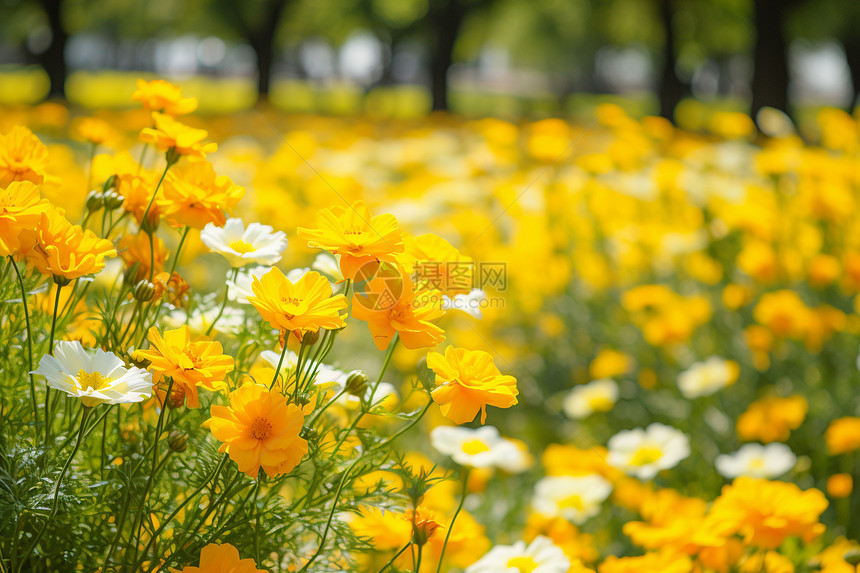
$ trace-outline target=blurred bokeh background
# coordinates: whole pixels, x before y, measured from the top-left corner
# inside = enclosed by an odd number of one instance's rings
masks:
[[[587,113],[597,101],[614,101],[635,114],[659,114],[672,119],[697,103],[728,110],[754,112],[767,105],[796,114],[825,105],[854,109],[860,89],[860,3],[855,0],[154,0],[1,0],[0,5],[0,104],[30,104],[48,98],[65,98],[72,104],[98,108],[127,107],[136,77],[149,75],[170,78],[200,100],[201,112],[228,112],[248,108],[261,100],[288,111],[336,114],[371,113],[387,116],[419,116],[438,109],[473,115],[549,115]]]

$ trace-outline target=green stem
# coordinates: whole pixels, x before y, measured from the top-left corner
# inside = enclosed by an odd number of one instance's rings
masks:
[[[151,198],[145,210],[141,219],[141,226],[145,222],[152,205],[162,184],[171,165],[169,161],[163,171],[155,189]]]
[[[439,573],[441,570],[448,542],[456,520],[463,506],[468,485],[468,479],[470,471],[470,468],[466,467],[463,474],[463,486],[460,501],[446,533],[445,539],[439,557],[436,573]]]
[[[384,573],[396,560],[403,553],[412,546],[412,541],[410,541],[402,548],[380,569],[378,573]]]
[[[57,290],[54,305],[53,315],[49,343],[49,355],[53,357],[54,349],[54,341],[59,303],[62,289],[62,285],[57,282]],[[46,422],[45,441],[45,445],[46,451],[49,446],[52,424],[52,420],[50,416],[50,402],[51,390],[50,386],[46,386],[45,407]]]
[[[285,338],[283,349],[272,381],[270,385],[270,391],[272,390],[277,381],[281,368],[287,349],[287,341]]]
[[[229,283],[225,287],[223,300],[218,313],[208,328],[205,334],[209,337],[216,324],[223,314],[228,301]],[[232,275],[232,279],[235,283],[239,270],[240,269],[234,268]]]
[[[35,387],[34,374],[31,372],[34,370],[33,361],[32,338],[32,334],[27,301],[27,295],[21,274],[16,264],[10,254],[9,261],[15,272],[21,293],[27,333],[27,342],[30,391],[34,416],[34,421],[38,421],[38,410]]]

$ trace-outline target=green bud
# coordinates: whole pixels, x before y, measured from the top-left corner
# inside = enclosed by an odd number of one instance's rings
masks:
[[[360,397],[365,395],[368,387],[368,378],[363,372],[356,370],[349,374],[346,383],[346,391],[353,396]]]
[[[103,199],[105,208],[109,210],[114,210],[122,206],[124,200],[122,196],[115,191],[111,190],[103,193]]]
[[[72,280],[68,278],[63,276],[57,275],[53,275],[53,279],[54,283],[61,287],[68,285],[71,281]]]
[[[178,453],[181,453],[185,451],[187,447],[187,435],[183,432],[175,430],[168,435],[168,445],[171,451]]]
[[[88,195],[86,201],[86,207],[88,211],[93,212],[97,211],[102,208],[103,204],[103,193],[96,190],[92,190]]]
[[[318,331],[316,332],[307,331],[302,334],[302,339],[301,341],[302,345],[309,346],[316,344],[319,339],[319,335]]]
[[[309,441],[316,439],[318,435],[318,431],[314,428],[310,427],[303,427],[298,435],[302,438]]]
[[[149,281],[145,279],[141,279],[135,286],[133,293],[135,300],[142,302],[147,302],[153,299],[155,291],[155,286]]]

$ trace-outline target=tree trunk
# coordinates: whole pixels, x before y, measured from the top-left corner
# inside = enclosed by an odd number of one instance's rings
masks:
[[[453,51],[465,14],[464,10],[459,0],[449,0],[433,17],[434,25],[430,32],[435,35],[436,41],[431,58],[431,77],[432,111],[445,111],[449,110],[448,95],[448,72],[453,61]]]
[[[844,39],[842,43],[845,52],[846,60],[850,72],[852,88],[852,98],[848,107],[850,113],[852,113],[858,108],[860,96],[860,35]]]
[[[68,36],[62,20],[62,10],[63,0],[41,0],[41,5],[46,15],[51,33],[51,41],[46,51],[38,55],[39,62],[49,77],[50,85],[49,97],[57,97],[65,99],[65,85],[67,77],[67,66],[65,60],[65,52]]]
[[[792,2],[785,0],[754,0],[756,37],[754,51],[754,66],[752,84],[752,96],[751,115],[755,116],[762,107],[769,106],[788,113],[788,95],[789,73],[786,38],[784,32],[784,24],[786,13]]]
[[[270,38],[264,38],[254,39],[251,45],[255,53],[257,62],[258,80],[257,84],[258,88],[258,102],[265,102],[268,98],[270,90],[273,61],[273,47],[274,37]]]
[[[673,0],[660,0],[660,19],[664,29],[665,39],[663,53],[663,59],[659,90],[660,110],[660,115],[673,122],[675,109],[685,95],[686,89],[684,84],[678,76],[676,68],[677,60],[673,27],[674,11]]]

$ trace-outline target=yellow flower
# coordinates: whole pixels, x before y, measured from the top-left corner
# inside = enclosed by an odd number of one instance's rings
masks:
[[[245,189],[236,185],[226,176],[217,176],[210,162],[200,161],[184,164],[169,170],[163,185],[167,213],[171,222],[178,226],[188,226],[202,230],[209,222],[221,227],[227,222],[223,211],[232,209],[244,195]]]
[[[280,269],[274,267],[260,278],[254,277],[251,287],[253,295],[247,299],[260,313],[263,319],[269,322],[273,328],[283,331],[294,332],[300,340],[304,332],[317,332],[320,328],[333,330],[345,327],[344,317],[340,314],[347,306],[346,298],[341,294],[333,296],[331,284],[321,274],[311,270],[294,283],[287,278]]]
[[[747,410],[738,417],[736,427],[739,437],[745,441],[760,441],[764,443],[787,440],[791,430],[797,429],[802,423],[805,418],[808,408],[808,404],[804,396],[795,395],[786,398],[782,398],[769,396],[751,404]]]
[[[745,477],[739,477],[731,484],[724,487],[720,496],[714,502],[705,522],[724,535],[738,534],[742,536],[745,543],[766,549],[773,549],[780,546],[787,537],[800,537],[807,543],[825,531],[825,526],[818,523],[818,519],[829,503],[822,492],[814,488],[804,491],[792,483]]]
[[[73,123],[73,128],[77,136],[84,141],[97,145],[103,144],[116,138],[116,133],[110,124],[106,121],[98,118],[87,117],[77,119]]]
[[[641,573],[645,572],[654,573],[690,573],[693,569],[692,561],[687,555],[675,553],[670,551],[662,551],[635,557],[623,557],[609,556],[598,568],[598,573]]]
[[[754,319],[760,324],[768,327],[776,337],[801,338],[805,334],[809,327],[812,317],[811,311],[796,292],[788,290],[782,290],[764,294],[755,307],[753,313]]]
[[[0,257],[15,255],[21,246],[19,238],[22,230],[35,228],[41,219],[41,215],[48,210],[48,201],[41,198],[37,186],[28,181],[12,182],[4,189],[0,190]]]
[[[127,267],[131,267],[134,263],[138,263],[138,269],[134,279],[139,280],[149,277],[151,260],[154,264],[154,270],[152,274],[155,275],[163,271],[163,266],[168,256],[169,252],[160,238],[153,236],[154,252],[151,257],[149,237],[143,232],[132,235],[125,235],[118,241],[119,254],[125,263]]]
[[[549,517],[536,513],[532,513],[528,516],[523,536],[523,541],[530,542],[540,535],[550,538],[556,546],[560,547],[571,561],[580,560],[589,563],[595,562],[599,556],[594,544],[594,536],[590,534],[581,532],[574,524],[562,517]]]
[[[831,455],[837,455],[853,451],[860,447],[860,418],[856,417],[843,417],[833,421],[827,429],[825,433],[825,440],[828,450]]]
[[[439,528],[446,528],[439,523],[435,512],[423,506],[419,506],[414,511],[411,508],[406,510],[402,517],[405,521],[409,522],[412,527],[412,539],[415,544],[420,545],[426,544],[431,537],[436,533]]]
[[[404,249],[403,236],[396,218],[390,214],[372,216],[364,201],[358,201],[348,208],[338,206],[318,211],[316,218],[316,228],[298,228],[298,235],[307,240],[310,247],[323,249],[341,255],[340,264],[341,273],[345,279],[352,279],[359,268],[368,263],[383,261],[394,263],[396,253],[402,253]]]
[[[25,126],[15,126],[7,135],[0,135],[0,187],[5,187],[15,181],[28,181],[39,185],[44,181],[48,159],[48,148]]]
[[[451,296],[469,293],[474,286],[474,263],[471,258],[463,255],[446,240],[431,232],[417,237],[408,236],[404,237],[405,253],[399,257],[406,271],[412,273],[417,284],[423,290],[438,290],[443,294]]]
[[[173,392],[186,399],[188,408],[199,408],[198,386],[211,391],[219,391],[227,387],[224,380],[227,374],[234,369],[234,361],[231,356],[223,354],[221,343],[202,338],[192,342],[188,326],[183,326],[177,329],[165,331],[163,338],[154,326],[149,330],[148,339],[152,345],[148,350],[138,350],[135,354],[135,359],[142,359],[151,361],[150,368],[160,377],[172,378],[174,383]]]
[[[739,569],[739,573],[794,573],[795,569],[791,560],[784,556],[774,551],[769,551],[765,553],[755,553],[744,560]]]
[[[597,380],[621,375],[626,373],[631,369],[632,361],[631,357],[624,353],[616,350],[607,348],[600,351],[589,366],[589,373],[592,380]]]
[[[71,224],[58,208],[51,206],[47,211],[41,214],[41,220],[35,230],[22,232],[21,237],[22,251],[29,264],[36,267],[41,273],[53,275],[56,280],[69,281],[83,276],[97,273],[104,269],[104,258],[116,256],[117,252],[110,241],[97,237],[93,232]]]
[[[411,520],[405,520],[403,514],[370,506],[361,506],[358,515],[349,520],[349,525],[356,536],[367,540],[374,550],[379,551],[397,550],[404,546],[411,538],[412,530]]]
[[[436,375],[435,383],[436,387],[432,392],[432,399],[441,406],[442,414],[456,423],[461,424],[471,422],[479,411],[481,414],[481,424],[485,423],[487,405],[503,408],[508,408],[516,404],[518,392],[515,377],[507,375],[502,375],[487,352],[470,350],[448,346],[444,355],[433,352],[427,354],[427,365]]]
[[[145,143],[153,144],[158,150],[198,159],[205,158],[207,154],[217,150],[217,144],[213,142],[203,143],[208,134],[206,130],[192,128],[181,123],[169,116],[154,111],[152,115],[156,128],[144,128],[140,134],[140,140]]]
[[[230,406],[211,405],[210,429],[214,437],[223,443],[219,451],[228,453],[231,459],[237,463],[239,471],[256,478],[261,466],[270,478],[292,471],[308,452],[308,442],[299,435],[304,423],[304,414],[298,406],[287,403],[286,397],[278,391],[269,391],[266,387],[251,383],[247,383],[229,394]]]
[[[184,115],[193,112],[197,107],[197,98],[183,98],[179,87],[164,80],[155,80],[148,82],[142,79],[137,79],[137,89],[132,95],[132,100],[141,102],[145,110],[153,112],[160,112],[170,116]]]
[[[847,473],[838,473],[830,476],[827,481],[826,485],[828,494],[833,498],[845,498],[851,495],[853,488],[853,477]]]
[[[199,566],[187,566],[180,570],[171,568],[171,573],[266,573],[266,570],[256,569],[256,562],[251,558],[241,559],[238,551],[233,545],[226,543],[221,545],[213,543],[203,548],[200,555]]]

